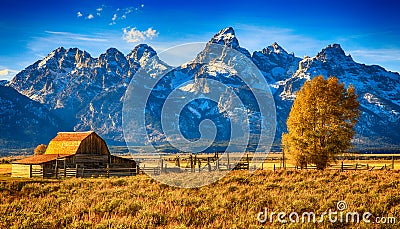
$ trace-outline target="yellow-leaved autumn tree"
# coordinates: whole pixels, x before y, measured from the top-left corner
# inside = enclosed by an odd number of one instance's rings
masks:
[[[282,143],[283,149],[295,163],[299,167],[303,168],[310,164],[314,165],[321,170],[326,168],[330,163],[335,161],[335,155],[347,151],[351,146],[351,140],[355,133],[354,128],[358,120],[360,113],[357,98],[354,87],[350,86],[346,89],[343,83],[340,83],[336,77],[329,77],[326,81],[323,76],[318,76],[311,80],[305,82],[302,88],[296,94],[296,98],[290,112],[287,122],[288,133],[282,134]]]
[[[41,144],[37,146],[34,150],[34,155],[40,155],[44,154],[47,148],[47,145],[43,144]]]

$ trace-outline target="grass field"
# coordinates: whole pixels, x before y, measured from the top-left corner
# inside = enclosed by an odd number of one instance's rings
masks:
[[[382,224],[359,222],[332,222],[326,220],[321,223],[312,222],[283,224],[274,217],[273,222],[259,223],[256,215],[267,207],[269,212],[296,212],[300,214],[311,211],[320,214],[329,210],[337,210],[338,201],[345,201],[348,207],[342,213],[357,211],[361,214],[368,212],[372,213],[371,222],[378,217],[394,217],[400,221],[400,171],[316,171],[282,170],[274,172],[270,170],[251,173],[244,171],[235,171],[217,182],[204,187],[192,189],[175,188],[157,182],[145,175],[126,178],[94,179],[41,180],[3,179],[0,183],[0,228],[271,228],[399,228],[399,222]]]

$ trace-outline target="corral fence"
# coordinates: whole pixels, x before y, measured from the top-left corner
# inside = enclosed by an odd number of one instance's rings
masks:
[[[283,157],[283,155],[278,153],[276,154],[272,153],[262,161],[254,162],[251,154],[245,154],[243,157],[228,153],[222,157],[217,153],[213,154],[193,155],[188,155],[166,156],[155,161],[152,166],[140,165],[140,172],[149,174],[158,175],[164,173],[183,172],[181,171],[192,172],[207,172],[233,170],[248,170],[251,168],[258,168],[262,170],[296,169],[315,170],[319,169],[315,166],[308,166],[301,168],[297,166],[293,166],[287,165],[287,158]],[[337,160],[342,160],[342,162],[338,164],[328,166],[325,170],[353,171],[370,170],[368,171],[379,170],[393,170],[395,167],[395,160],[400,159],[400,155],[387,155],[375,156],[369,160],[387,160],[391,159],[391,162],[384,164],[368,163],[369,157],[364,155],[358,156],[351,155],[347,156],[342,155],[337,157]],[[363,163],[356,162],[354,163],[348,163],[354,160],[362,160]]]

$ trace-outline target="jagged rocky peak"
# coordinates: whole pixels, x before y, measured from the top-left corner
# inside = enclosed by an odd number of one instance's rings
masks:
[[[217,44],[231,46],[232,48],[236,48],[239,47],[239,43],[237,38],[236,38],[234,29],[232,27],[228,27],[219,31],[210,41],[210,43],[214,43]]]
[[[41,61],[37,62],[38,68],[47,67],[55,71],[60,70],[62,71],[73,68],[77,65],[80,67],[87,66],[91,59],[90,54],[85,51],[80,50],[77,48],[72,48],[66,49],[63,47],[59,47],[50,53]]]
[[[274,43],[266,48],[265,47],[262,51],[263,54],[268,55],[273,54],[271,53],[280,54],[288,55],[287,51],[282,48],[278,43],[274,42]]]
[[[126,59],[123,53],[118,50],[119,49],[114,48],[110,48],[106,50],[105,54],[103,54],[99,57],[101,58],[102,56],[107,59],[110,60],[115,60],[117,61],[126,60]]]
[[[231,47],[231,48],[236,50],[243,54],[250,59],[251,59],[251,55],[247,49],[240,47],[238,39],[236,38],[234,29],[232,27],[228,27],[221,30],[215,35],[213,37],[207,44],[205,49],[200,53],[196,59],[201,61],[203,60],[217,58],[217,56],[213,55],[215,51],[216,51],[215,48],[218,50],[220,48],[213,47],[212,44],[216,44]],[[208,54],[212,54],[212,55],[208,55]]]
[[[138,44],[127,56],[127,58],[131,64],[133,62],[141,63],[145,60],[148,60],[154,56],[158,55],[157,54],[155,50],[151,47],[146,44]]]
[[[330,45],[329,45],[320,52],[318,53],[316,57],[321,61],[325,62],[328,61],[336,61],[334,60],[341,61],[352,61],[352,59],[350,55],[346,56],[346,55],[340,44],[332,44]]]
[[[98,59],[98,66],[102,67],[111,68],[115,70],[114,68],[117,66],[119,66],[123,68],[127,65],[127,61],[123,53],[122,53],[118,50],[115,48],[109,48],[103,55],[102,53]]]

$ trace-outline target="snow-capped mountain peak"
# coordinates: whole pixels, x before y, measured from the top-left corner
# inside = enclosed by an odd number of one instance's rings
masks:
[[[235,35],[235,32],[233,28],[232,27],[228,27],[219,31],[210,41],[212,43],[229,46],[233,48],[235,48],[239,47],[239,43]]]
[[[213,37],[207,44],[207,46],[202,53],[206,53],[211,50],[209,49],[212,44],[216,44],[226,46],[235,49],[249,58],[251,58],[251,55],[247,49],[240,47],[238,39],[236,37],[234,29],[232,27],[228,27],[221,30],[216,34]]]
[[[357,63],[348,55],[344,51],[339,44],[333,44],[324,48],[315,56],[302,59],[290,54],[276,42],[260,51],[255,51],[252,56],[246,49],[241,47],[232,27],[228,27],[220,31],[212,37],[203,51],[197,55],[196,60],[186,67],[181,67],[179,71],[186,77],[191,77],[198,83],[192,87],[183,88],[185,93],[203,93],[210,85],[199,76],[203,74],[208,74],[240,90],[230,69],[217,66],[205,67],[201,63],[215,63],[215,61],[224,61],[228,63],[231,57],[236,55],[225,55],[230,50],[225,48],[217,49],[213,44],[230,47],[249,57],[260,70],[269,84],[274,95],[277,113],[277,139],[286,128],[286,120],[297,91],[305,81],[319,75],[330,76],[335,76],[347,86],[351,83],[355,88],[361,105],[362,115],[356,129],[358,135],[368,139],[380,138],[387,142],[399,142],[400,136],[400,128],[397,124],[400,119],[400,77],[398,73],[389,72],[378,66],[369,66]],[[168,71],[171,67],[161,61],[154,49],[145,44],[139,44],[126,56],[113,47],[97,58],[93,58],[86,52],[76,48],[68,49],[61,47],[53,51],[49,55],[29,66],[15,76],[6,86],[14,88],[20,93],[41,104],[53,114],[70,125],[71,130],[82,130],[93,129],[97,131],[109,141],[123,142],[122,125],[122,103],[124,99],[125,90],[140,68],[145,69],[149,76],[155,78]],[[155,98],[164,98],[166,89],[181,82],[176,77],[183,77],[171,70],[170,80],[157,89]],[[189,134],[190,124],[184,126]],[[222,93],[222,101],[226,101],[226,95]]]
[[[269,54],[273,53],[277,54],[281,54],[288,55],[288,54],[278,43],[274,42],[273,44],[262,50],[263,54],[269,55]]]
[[[347,56],[344,51],[340,45],[341,44],[333,44],[329,45],[320,52],[317,54],[316,58],[319,60],[323,62],[330,61],[353,61],[350,55]]]
[[[126,57],[131,64],[134,63],[139,63],[140,65],[141,66],[145,66],[148,61],[153,57],[157,55],[156,51],[153,48],[146,44],[139,44],[126,56],[128,57]]]

